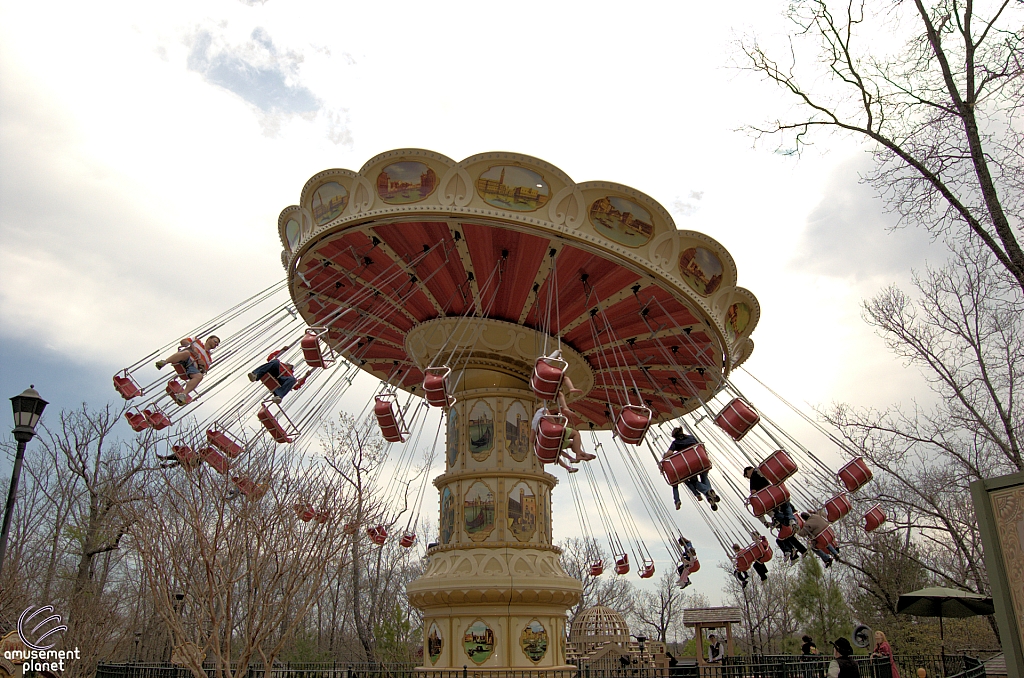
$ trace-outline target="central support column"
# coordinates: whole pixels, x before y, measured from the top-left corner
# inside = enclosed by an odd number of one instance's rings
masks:
[[[551,492],[558,480],[544,469],[528,445],[529,427],[537,403],[527,384],[537,339],[530,330],[493,320],[463,320],[463,327],[454,327],[452,318],[425,324],[409,334],[410,355],[434,356],[449,335],[469,334],[460,341],[473,346],[473,356],[453,369],[452,380],[458,380],[457,401],[447,414],[446,472],[433,481],[440,492],[441,511],[439,545],[429,551],[427,571],[407,588],[411,603],[424,612],[424,668],[545,669],[565,668],[566,610],[578,602],[583,586],[566,574],[559,563],[560,550],[552,545]],[[588,388],[589,371],[580,366],[570,374]],[[586,365],[578,355],[569,364]]]

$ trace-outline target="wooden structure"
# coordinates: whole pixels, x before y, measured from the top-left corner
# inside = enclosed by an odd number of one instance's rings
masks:
[[[732,630],[732,624],[741,622],[741,612],[739,607],[713,607],[711,608],[696,608],[684,610],[683,617],[684,626],[695,628],[695,642],[698,667],[708,666],[704,631],[725,628],[725,656],[734,656],[734,646]]]

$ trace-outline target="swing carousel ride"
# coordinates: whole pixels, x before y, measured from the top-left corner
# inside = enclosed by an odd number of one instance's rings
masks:
[[[329,496],[288,506],[292,519],[314,525],[336,519],[376,543],[413,547],[432,466],[445,469],[432,481],[440,494],[440,535],[427,549],[427,570],[407,588],[410,601],[424,613],[424,667],[556,668],[565,666],[566,610],[580,600],[581,583],[564,573],[552,537],[551,492],[559,480],[545,468],[566,474],[582,536],[607,545],[614,560],[592,562],[589,576],[655,575],[655,560],[647,542],[659,540],[690,576],[701,566],[681,533],[677,516],[699,514],[739,573],[773,558],[764,530],[785,541],[802,523],[767,522],[790,502],[835,522],[866,506],[864,530],[875,530],[886,518],[879,508],[852,494],[871,479],[871,470],[842,441],[794,408],[851,459],[838,473],[746,399],[729,378],[751,354],[760,308],[754,295],[737,285],[736,263],[722,245],[700,232],[678,230],[662,205],[631,187],[603,181],[577,183],[545,161],[510,153],[485,153],[457,162],[429,150],[403,149],[377,155],[356,172],[333,168],[314,175],[278,220],[286,278],[193,330],[178,349],[194,360],[169,359],[177,374],[152,374],[152,361],[175,348],[168,344],[114,376],[117,392],[138,404],[125,415],[133,428],[146,436],[166,429],[168,450],[188,473],[218,473],[241,501],[261,501],[272,478],[258,477],[247,457],[254,438],[315,450],[315,429],[334,413],[359,373],[369,373],[378,383],[359,421],[374,422],[389,445],[387,470],[373,479],[389,503],[362,526],[331,512]],[[187,421],[207,435],[198,445],[175,438],[173,424]],[[702,441],[668,453],[671,431],[678,427]],[[668,484],[693,500],[685,515],[672,509]],[[755,466],[767,485],[750,493],[742,469]],[[812,540],[823,553],[837,541],[830,526]],[[719,493],[690,491],[685,481],[707,480]],[[197,387],[189,364],[210,369]],[[221,345],[211,352],[204,345],[216,331]],[[643,506],[643,517],[627,506],[627,497]],[[253,371],[265,358],[281,365]]]

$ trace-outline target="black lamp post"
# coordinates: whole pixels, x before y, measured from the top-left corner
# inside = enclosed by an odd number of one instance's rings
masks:
[[[643,635],[636,635],[635,638],[638,644],[640,656],[639,660],[640,664],[640,673],[642,676],[646,675],[645,650],[645,644],[647,640],[647,637]]]
[[[10,398],[12,402],[15,427],[12,432],[17,443],[17,448],[11,482],[4,513],[2,529],[0,533],[0,572],[2,572],[10,527],[13,516],[13,509],[25,451],[27,444],[35,435],[35,428],[48,402],[42,399],[32,385],[20,395]]]

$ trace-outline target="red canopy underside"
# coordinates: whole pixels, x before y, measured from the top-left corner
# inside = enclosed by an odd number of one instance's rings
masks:
[[[458,317],[482,308],[485,316],[543,331],[550,316],[550,333],[562,332],[563,342],[584,355],[596,375],[594,388],[571,407],[599,429],[610,425],[613,410],[627,403],[648,405],[658,418],[670,418],[695,407],[692,395],[707,396],[710,384],[704,368],[720,368],[724,357],[697,314],[680,299],[653,280],[609,259],[558,240],[488,224],[415,221],[377,225],[328,237],[309,249],[298,264],[294,299],[307,308],[313,324],[330,323],[329,342],[365,369],[394,375],[393,383],[418,393],[424,375],[404,351],[405,334],[418,324],[440,317]],[[557,308],[548,309],[549,292],[558,298]],[[557,249],[552,276],[550,253]],[[337,313],[346,308],[357,309],[339,317]]]

